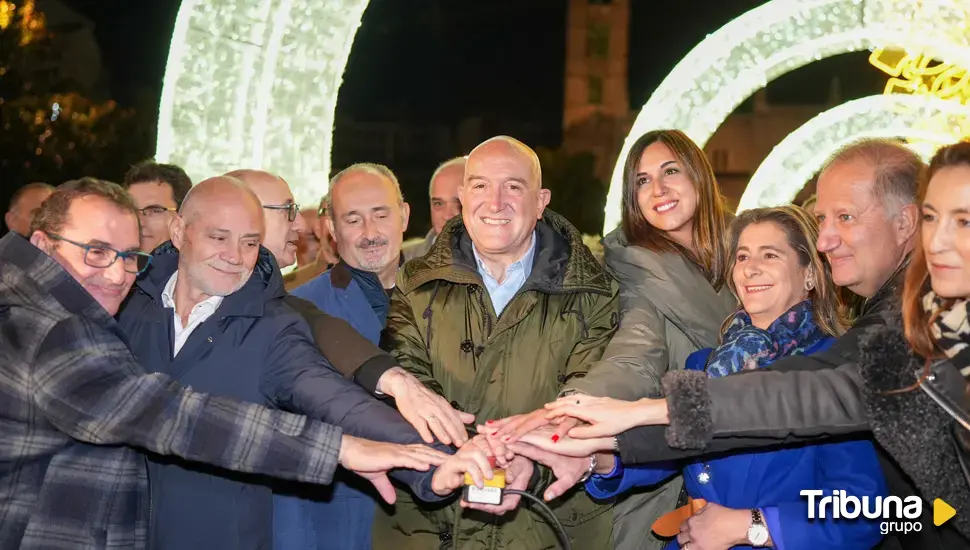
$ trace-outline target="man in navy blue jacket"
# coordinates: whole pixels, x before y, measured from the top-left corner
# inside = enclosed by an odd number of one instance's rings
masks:
[[[302,318],[282,302],[284,293],[280,271],[272,255],[259,245],[263,232],[262,208],[257,198],[238,179],[223,177],[204,181],[191,191],[172,225],[172,242],[155,250],[151,267],[136,283],[136,288],[119,315],[119,322],[131,342],[132,350],[146,369],[164,373],[197,390],[296,411],[342,426],[348,434],[401,443],[419,443],[420,435],[395,411],[337,373],[319,353]],[[150,455],[149,466],[151,497],[150,544],[155,550],[206,548],[270,548],[272,543],[272,492],[267,479]],[[432,488],[432,473],[401,470],[394,475],[423,500],[439,500]],[[451,491],[438,483],[437,490],[443,495]]]
[[[293,295],[308,300],[325,312],[347,321],[361,334],[376,345],[379,341],[390,303],[388,292],[393,289],[400,260],[404,232],[408,224],[409,206],[404,200],[397,179],[389,168],[374,164],[358,164],[341,171],[331,180],[327,218],[323,222],[328,224],[341,252],[341,259],[333,268],[294,290]],[[275,498],[275,550],[341,550],[347,548],[368,548],[372,547],[371,532],[376,503],[368,487],[349,475],[343,475],[331,485],[332,493],[327,498],[305,499],[282,495]],[[438,419],[432,416],[428,422],[436,426]]]

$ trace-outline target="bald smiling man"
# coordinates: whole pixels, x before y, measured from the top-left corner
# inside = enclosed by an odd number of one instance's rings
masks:
[[[172,240],[154,250],[152,265],[140,279],[118,317],[136,355],[147,370],[163,373],[197,390],[256,403],[265,403],[338,425],[348,434],[401,444],[421,444],[421,437],[401,415],[337,373],[319,353],[304,320],[285,304],[281,275],[273,255],[259,244],[266,230],[263,205],[253,191],[237,178],[224,176],[204,181],[191,190],[170,227]],[[218,548],[252,549],[272,547],[272,489],[265,479],[235,475],[183,461],[153,457],[149,462],[152,514],[149,547],[158,550],[182,550]],[[423,500],[439,500],[432,488],[432,473],[401,469],[391,474]],[[393,500],[391,485],[385,481],[374,483],[383,496]],[[415,445],[398,445],[399,449],[432,449]],[[287,216],[286,211],[270,213]]]

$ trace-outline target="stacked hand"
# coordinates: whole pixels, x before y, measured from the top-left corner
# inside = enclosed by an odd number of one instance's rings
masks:
[[[345,468],[367,479],[375,486],[382,498],[390,504],[396,501],[396,493],[387,475],[388,471],[395,468],[403,468],[426,471],[432,466],[438,466],[448,458],[446,454],[423,445],[403,445],[371,441],[343,434],[339,454],[339,463]]]
[[[513,416],[501,420],[489,421],[487,425],[478,427],[479,433],[485,433],[506,444],[514,443],[528,434],[538,432],[547,434],[552,442],[557,442],[567,437],[585,439],[615,436],[636,426],[668,423],[666,403],[663,399],[643,399],[636,401],[626,401],[603,397],[576,394],[561,398],[532,413]]]
[[[479,488],[493,477],[493,467],[505,468],[508,489],[526,490],[534,470],[534,461],[551,468],[557,479],[546,490],[543,496],[547,501],[558,498],[571,488],[590,471],[592,458],[595,471],[601,473],[612,469],[614,436],[638,425],[666,423],[666,404],[664,400],[643,399],[633,402],[578,394],[564,397],[534,412],[493,421],[478,427],[479,435],[469,441],[463,425],[474,420],[472,415],[454,410],[442,397],[424,387],[416,378],[400,369],[391,369],[380,379],[379,390],[394,397],[401,412],[430,444],[435,436],[443,443],[461,447],[453,456],[440,459],[432,481],[432,490],[443,497],[463,488],[466,472]],[[461,502],[461,506],[501,515],[516,507],[520,500],[519,495],[506,495],[501,506],[485,505]],[[393,491],[381,471],[376,479],[370,478],[388,502],[393,502]],[[381,490],[387,482],[388,494]]]
[[[468,438],[465,425],[474,421],[474,416],[454,409],[443,397],[425,387],[418,379],[400,367],[395,367],[384,373],[378,381],[378,390],[394,398],[398,410],[407,421],[414,426],[426,443],[433,443],[435,436],[442,444],[461,447]]]
[[[548,501],[560,496],[572,487],[590,471],[590,459],[594,459],[596,473],[606,473],[612,469],[615,459],[612,454],[614,449],[614,436],[639,425],[666,424],[666,402],[662,399],[645,399],[631,401],[577,394],[561,398],[534,412],[491,421],[476,428],[493,445],[500,445],[507,451],[543,464],[552,469],[557,479],[542,496]]]

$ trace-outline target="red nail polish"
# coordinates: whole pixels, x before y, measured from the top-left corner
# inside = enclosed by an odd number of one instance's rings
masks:
[[[497,435],[500,432],[496,431],[492,433],[491,436],[493,436],[493,437]]]
[[[493,420],[487,420],[486,423],[488,424],[492,424],[493,422]]]
[[[560,438],[561,437],[557,434],[554,434],[551,438],[554,443],[557,442]]]

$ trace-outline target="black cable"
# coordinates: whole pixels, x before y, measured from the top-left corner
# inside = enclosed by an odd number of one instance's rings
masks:
[[[515,494],[527,498],[539,506],[552,521],[553,525],[562,544],[563,550],[572,550],[570,539],[563,526],[555,514],[543,500],[529,492],[521,490],[506,488],[502,491],[506,494]]]

